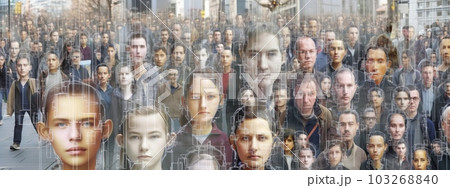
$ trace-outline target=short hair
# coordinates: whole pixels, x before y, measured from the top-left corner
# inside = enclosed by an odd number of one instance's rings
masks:
[[[272,90],[273,92],[281,90],[286,90],[287,92],[287,97],[291,96],[290,95],[290,91],[288,87],[287,83],[286,83],[279,79],[276,79],[278,80],[274,80],[276,81],[274,82]]]
[[[369,144],[370,142],[370,138],[374,136],[381,136],[383,139],[385,145],[386,143],[386,136],[383,132],[377,131],[372,131],[370,132],[369,133],[369,134],[367,138],[367,142],[365,143]]]
[[[384,90],[378,87],[373,87],[368,90],[368,94],[367,96],[370,101],[370,96],[372,92],[378,92],[376,93],[380,95],[380,98],[381,96],[384,100],[385,97]]]
[[[410,90],[406,87],[402,86],[398,86],[400,87],[397,87],[394,89],[393,96],[392,96],[395,101],[396,94],[397,95],[401,92],[405,92],[408,96],[409,99],[410,97]]]
[[[123,127],[122,125],[120,129],[119,127],[119,132],[126,135],[126,131],[131,124],[133,118],[137,116],[144,116],[159,115],[163,120],[165,125],[165,129],[164,129],[168,134],[171,130],[171,121],[167,112],[154,106],[142,106],[131,110],[127,112],[122,123],[123,123]],[[149,126],[154,124],[146,124],[149,125]]]
[[[433,68],[434,67],[432,63],[430,61],[423,59],[425,60],[423,60],[419,63],[420,67],[420,71],[423,71],[425,67],[432,67]]]
[[[101,98],[97,90],[91,85],[82,82],[74,81],[66,81],[55,85],[50,88],[47,94],[44,98],[43,102],[44,106],[42,107],[43,117],[44,122],[48,121],[49,110],[58,110],[53,108],[53,104],[52,103],[55,99],[55,97],[63,95],[67,96],[82,95],[89,95],[93,97],[94,101],[89,103],[97,104],[98,110],[99,108],[99,113],[103,120],[105,120],[103,106],[101,102]],[[63,109],[58,109],[61,110]]]
[[[181,43],[176,43],[172,46],[171,50],[171,54],[173,54],[175,49],[177,48],[175,47],[182,47],[183,49],[184,54],[186,51],[186,47]]]
[[[16,59],[17,59],[17,63],[18,61],[18,60],[22,59],[26,59],[29,65],[31,65],[30,57],[29,53],[26,52],[21,50],[20,52],[19,50],[19,52]]]
[[[153,50],[154,54],[155,53],[159,51],[163,51],[167,56],[167,51],[166,47],[162,46],[155,46]]]
[[[359,115],[357,111],[352,109],[350,110],[346,110],[340,113],[339,116],[339,117],[344,114],[350,114],[354,115],[357,123],[359,123]]]
[[[263,119],[268,122],[269,128],[273,133],[274,127],[273,122],[271,117],[266,111],[266,107],[264,106],[246,106],[238,110],[235,116],[234,122],[231,131],[232,129],[231,134],[234,135],[238,132],[237,131],[241,125],[245,120],[256,119],[258,118]]]
[[[109,73],[110,73],[110,69],[107,64],[103,63],[102,63],[96,66],[96,72],[98,72],[100,67],[106,67],[108,72]]]
[[[331,148],[335,146],[339,146],[340,148],[340,152],[341,150],[342,155],[346,155],[345,154],[347,150],[346,144],[343,141],[339,140],[329,140],[331,141],[327,141],[327,154]],[[341,158],[341,162],[343,159],[344,158]],[[326,156],[327,158],[329,157],[327,156]]]
[[[395,111],[391,111],[391,112],[388,116],[386,128],[386,130],[388,130],[390,126],[392,118],[397,115],[399,115],[403,118],[405,126],[406,129],[407,127],[407,117],[404,112],[397,110],[393,110]]]
[[[56,52],[58,51],[53,50],[49,50],[48,52],[47,50],[46,57],[47,59],[48,57],[48,56],[52,54],[56,56],[58,61],[60,60],[60,54]]]
[[[366,50],[366,59],[368,59],[369,51],[372,50],[382,50],[384,53],[386,57],[386,61],[390,60],[389,59],[389,55],[388,57],[389,52],[388,49],[387,49],[384,47],[376,45],[369,45]]]
[[[279,42],[280,40],[280,36],[276,33],[278,33],[278,27],[276,26],[272,23],[257,23],[247,29],[245,44],[244,42],[243,49],[245,52],[247,48],[250,40],[264,33],[270,34],[275,36],[272,38],[276,38]],[[278,42],[277,41],[278,47],[280,47],[280,43]]]
[[[160,28],[160,33],[165,32],[166,32],[170,33],[168,29],[166,28],[162,28],[161,30]]]
[[[147,41],[148,41],[146,36],[142,33],[133,33],[129,38],[128,42],[128,46],[129,44],[130,46],[133,39],[143,38],[145,41],[145,42],[147,46]]]
[[[333,84],[334,86],[337,82],[337,76],[340,74],[346,73],[350,73],[350,75],[354,78],[352,79],[356,85],[356,76],[355,76],[353,71],[350,69],[346,67],[343,67],[339,69],[332,75],[334,75]]]
[[[347,34],[350,29],[351,28],[356,28],[359,32],[359,28],[355,25],[351,24],[353,25],[349,25],[346,29]]]

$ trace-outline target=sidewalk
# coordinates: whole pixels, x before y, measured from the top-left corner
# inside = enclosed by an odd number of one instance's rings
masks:
[[[22,133],[22,142],[20,146],[22,149],[15,151],[10,150],[9,148],[13,141],[14,120],[14,116],[9,117],[3,116],[3,124],[0,128],[0,170],[43,170],[51,168],[51,166],[57,163],[56,155],[54,153],[50,143],[46,144],[38,142],[38,136],[31,123],[29,116],[25,114],[24,121],[24,125]],[[2,111],[5,115],[6,112],[6,105],[4,102]]]

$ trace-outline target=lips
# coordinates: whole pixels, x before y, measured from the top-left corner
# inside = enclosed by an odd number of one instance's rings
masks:
[[[84,154],[87,150],[86,148],[80,147],[73,147],[66,150],[66,152],[70,154],[68,155],[79,155]]]
[[[138,159],[141,160],[148,160],[152,159],[152,157],[148,155],[142,155],[138,156]]]
[[[258,155],[250,155],[249,154],[248,159],[253,160],[259,160],[261,157]]]

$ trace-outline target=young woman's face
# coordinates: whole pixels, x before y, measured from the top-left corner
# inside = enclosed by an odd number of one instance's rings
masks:
[[[402,144],[398,144],[395,149],[395,151],[400,158],[405,157],[406,153],[406,146],[403,142]]]
[[[321,84],[321,88],[324,93],[329,93],[331,87],[331,83],[330,79],[326,78],[322,80]]]
[[[410,99],[407,93],[402,91],[403,92],[398,92],[396,96],[395,97],[395,102],[398,108],[399,109],[403,111],[404,111],[408,108],[410,103]]]
[[[269,127],[269,123],[265,120],[260,118],[254,119],[247,119],[243,121],[236,132],[235,139],[235,148],[238,154],[239,158],[245,165],[244,169],[259,170],[263,170],[266,162],[270,156],[273,142],[272,133]]]
[[[53,72],[58,70],[60,65],[58,57],[54,54],[49,54],[47,57],[47,64],[50,72]]]
[[[302,147],[307,147],[308,145],[307,135],[305,134],[300,134],[297,139],[297,144]]]
[[[414,153],[413,161],[413,165],[415,170],[426,170],[429,162],[427,156],[427,154],[425,150],[416,150]]]
[[[242,104],[249,106],[250,105],[254,105],[256,102],[255,95],[254,97],[253,91],[248,89],[249,90],[244,91],[241,97],[241,100]]]
[[[294,145],[294,140],[292,136],[290,136],[284,139],[284,149],[285,153],[287,151],[293,151]]]
[[[219,107],[221,101],[221,97],[220,92],[215,83],[211,80],[207,78],[199,77],[194,77],[192,85],[188,94],[188,98],[186,99],[187,103],[187,108],[191,117],[195,123],[203,123],[212,121]]]
[[[339,162],[341,162],[343,154],[339,145],[334,145],[336,146],[331,147],[328,152],[328,156],[329,162],[331,166],[335,166],[339,164]]]
[[[133,80],[133,76],[129,67],[122,67],[121,69],[120,67],[119,76],[119,81],[121,86],[124,86],[131,85],[131,84]]]
[[[126,153],[129,158],[135,165],[132,169],[155,169],[153,168],[161,165],[161,159],[163,155],[165,146],[167,145],[168,140],[168,136],[166,130],[166,124],[162,117],[158,114],[154,114],[149,116],[136,116],[131,119],[129,123],[133,126],[127,126],[127,132],[124,139],[126,142]],[[147,122],[152,122],[150,124]]]

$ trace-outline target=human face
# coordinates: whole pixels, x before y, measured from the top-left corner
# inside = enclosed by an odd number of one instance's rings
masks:
[[[340,135],[342,135],[344,141],[349,142],[353,142],[353,139],[356,135],[357,131],[359,127],[359,123],[357,123],[356,118],[354,114],[341,114],[339,117],[339,125]]]
[[[47,64],[50,72],[54,73],[58,70],[60,65],[58,57],[54,54],[49,54],[47,58]]]
[[[445,86],[445,93],[448,95],[446,96],[450,96],[450,83],[446,83]]]
[[[297,144],[302,147],[307,147],[308,145],[307,135],[305,134],[299,134],[297,140]]]
[[[263,33],[253,38],[249,39],[248,45],[243,58],[245,62],[245,69],[253,79],[261,80],[258,85],[260,89],[264,92],[266,96],[270,96],[273,84],[275,80],[278,76],[281,70],[281,67],[283,63],[281,59],[282,57],[279,46],[279,41],[273,34]]]
[[[305,167],[306,168],[310,169],[314,161],[314,158],[312,150],[308,149],[301,149],[299,153],[299,158],[301,162],[301,165]]]
[[[147,54],[147,45],[144,38],[135,38],[131,40],[130,56],[133,63],[137,64],[141,64],[144,61]]]
[[[221,54],[223,52],[224,48],[223,44],[217,44],[216,46],[216,50],[218,54]]]
[[[214,32],[213,37],[214,37],[214,41],[217,43],[221,42],[221,33],[219,32]]]
[[[336,75],[336,81],[335,86],[334,88],[338,104],[344,106],[349,105],[351,102],[357,89],[357,85],[355,84],[355,80],[353,75],[351,73],[347,72],[343,72],[343,73]]]
[[[16,67],[17,70],[16,70],[18,74],[21,77],[19,78],[24,78],[29,76],[29,72],[30,72],[32,67],[28,61],[27,59],[21,58],[22,59],[18,59]]]
[[[182,38],[185,43],[187,44],[191,44],[191,33],[184,33]]]
[[[387,149],[387,145],[384,140],[383,137],[376,135],[377,136],[372,136],[369,138],[369,142],[367,145],[367,149],[369,153],[370,158],[375,161],[380,161],[382,158],[386,149]]]
[[[364,121],[367,128],[373,128],[375,126],[376,120],[376,116],[375,112],[366,112],[364,117]]]
[[[421,72],[422,80],[423,83],[425,87],[429,87],[428,88],[432,86],[433,82],[433,78],[434,74],[433,76],[434,71],[432,66],[427,66],[423,68]]]
[[[124,87],[125,86],[131,85],[131,84],[133,80],[133,76],[129,67],[121,67],[119,73],[119,80],[120,86]]]
[[[399,140],[403,138],[406,128],[404,119],[401,115],[397,114],[396,114],[391,117],[391,118],[388,129],[389,129],[389,133],[392,139],[397,140]]]
[[[333,32],[326,32],[325,35],[325,47],[328,48],[328,46],[331,42],[335,40],[335,33]]]
[[[409,38],[409,40],[413,39],[415,35],[415,31],[414,28],[410,27],[408,30],[409,36],[408,40]]]
[[[402,29],[402,35],[403,35],[405,39],[409,40],[409,33],[408,29]]]
[[[432,146],[434,153],[439,154],[440,154],[441,150],[441,148],[439,144],[435,143],[433,143]]]
[[[297,58],[294,58],[293,63],[293,68],[295,72],[299,71],[301,67],[301,66]]]
[[[175,47],[172,57],[172,58],[176,64],[177,65],[181,65],[181,64],[183,61],[185,57],[185,53],[183,49],[184,49],[184,48],[180,46],[176,46],[178,47]]]
[[[103,67],[99,67],[97,71],[97,77],[101,85],[102,84],[106,84],[108,81],[111,75],[110,74],[108,70],[108,67],[101,66]]]
[[[213,119],[218,109],[221,102],[221,97],[220,92],[215,84],[212,80],[198,76],[194,76],[193,83],[188,94],[187,103],[187,108],[190,114],[190,116],[196,124],[205,123],[210,123]]]
[[[400,143],[402,144],[398,144],[395,148],[395,151],[399,157],[399,158],[404,159],[402,158],[406,156],[406,145],[404,143]]]
[[[238,154],[239,158],[245,165],[244,169],[259,170],[263,170],[266,162],[270,156],[273,142],[272,133],[269,127],[269,123],[265,120],[260,118],[254,119],[245,119],[241,124],[236,132],[236,136],[229,140],[234,140],[234,146]]]
[[[308,38],[307,39],[303,39],[298,46],[297,57],[301,65],[301,69],[305,72],[312,73],[316,60],[317,53],[314,41],[312,39]]]
[[[113,47],[109,47],[108,46],[107,53],[110,58],[114,58],[116,53],[114,48]]]
[[[347,52],[346,51],[344,44],[342,40],[335,40],[331,42],[328,51],[329,49],[329,54],[333,64],[341,64],[343,59],[345,56]]]
[[[80,59],[81,57],[79,52],[76,52],[72,54],[72,63],[75,65],[80,65]]]
[[[442,61],[446,63],[446,64],[450,64],[450,39],[443,39],[440,45],[440,54],[442,58]]]
[[[154,57],[155,65],[156,65],[161,68],[162,67],[163,67],[166,62],[166,58],[167,59],[166,53],[163,52],[163,50],[158,50],[160,51],[155,52]]]
[[[26,39],[27,37],[27,32],[26,31],[22,31],[20,37],[21,35],[21,39],[22,41]]]
[[[169,69],[168,72],[169,72],[168,75],[168,80],[172,83],[170,84],[174,84],[177,83],[178,77],[178,70],[176,69]]]
[[[206,49],[202,48],[200,51],[196,51],[195,53],[196,57],[194,57],[194,62],[197,68],[202,68],[206,67],[206,62],[208,58],[208,53],[207,55]]]
[[[102,35],[102,40],[103,44],[108,44],[109,40],[109,35],[105,33],[105,34]]]
[[[300,110],[302,116],[306,117],[312,114],[313,112],[313,107],[317,97],[316,88],[315,84],[312,82],[309,82],[305,83],[301,83],[301,84],[297,89],[295,101],[297,106]]]
[[[377,85],[379,85],[384,77],[385,74],[388,68],[389,68],[388,63],[386,60],[386,55],[382,49],[370,49],[368,53],[368,58],[366,62],[366,70],[372,80],[374,80]]]
[[[294,140],[292,136],[288,136],[290,137],[284,139],[284,150],[285,152],[289,152],[293,151],[294,145]]]
[[[328,158],[329,162],[332,167],[337,166],[342,159],[343,154],[339,145],[334,145],[336,146],[331,147],[328,152]]]
[[[309,23],[309,30],[313,37],[314,36],[317,34],[318,28],[318,24],[316,20],[310,20]]]
[[[230,67],[232,64],[232,59],[233,61],[231,50],[227,50],[223,51],[220,55],[221,59],[221,63],[223,67]]]
[[[4,56],[0,56],[0,67],[4,67],[3,66],[5,62],[5,57]]]
[[[241,102],[245,105],[251,105],[255,104],[255,102],[256,100],[252,90],[248,90],[244,91],[241,97]]]
[[[169,35],[168,31],[162,31],[161,34],[161,41],[166,42],[168,41]]]
[[[59,35],[58,32],[53,32],[51,36],[52,41],[56,43],[56,41],[57,43],[59,39]]]
[[[172,30],[172,32],[176,39],[180,39],[181,37],[180,38],[181,34],[181,25],[179,24],[174,24]]]
[[[441,125],[442,125],[442,129],[444,134],[448,139],[449,143],[450,141],[450,112],[449,112],[445,115],[447,115],[447,118],[442,120]],[[443,113],[443,117],[445,117],[444,115]]]
[[[283,47],[286,48],[288,47],[291,41],[291,34],[289,28],[285,27],[283,29],[282,27],[281,33],[281,37],[283,40]]]
[[[52,106],[57,110],[49,110],[48,119],[48,124],[50,139],[54,150],[61,160],[63,164],[63,169],[80,169],[84,170],[91,169],[95,169],[97,152],[101,145],[102,133],[102,126],[99,117],[99,107],[93,103],[93,97],[90,96],[91,100],[86,100],[86,96],[80,95],[62,95],[60,96],[56,96]],[[70,105],[70,109],[66,107]]]
[[[88,41],[88,37],[83,35],[82,37],[81,35],[81,40],[80,41],[81,45],[86,45]]]
[[[350,44],[355,44],[359,38],[359,32],[357,28],[356,27],[352,27],[350,28],[349,29],[347,35],[347,37],[349,41]]]
[[[276,90],[274,94],[274,96],[275,106],[279,108],[281,107],[285,107],[288,101],[288,99],[287,90],[285,89],[279,89],[281,90]]]
[[[10,57],[12,58],[16,58],[20,50],[19,45],[19,43],[17,42],[12,42],[10,46]]]
[[[409,107],[410,103],[410,99],[407,93],[402,91],[403,92],[398,92],[396,96],[395,97],[395,102],[398,108],[399,109],[403,111],[407,111],[405,110]]]
[[[233,38],[233,30],[226,30],[225,33],[225,41],[230,42],[232,42]]]
[[[410,64],[410,60],[406,53],[402,53],[402,59],[403,67],[409,68]]]
[[[166,130],[166,124],[163,118],[158,114],[155,114],[147,116],[136,116],[131,118],[130,125],[133,125],[127,127],[125,138],[126,142],[126,153],[129,158],[135,165],[132,169],[161,169],[161,159],[164,153],[164,149],[167,144],[169,137]],[[153,122],[150,124],[146,123],[148,122]]]
[[[413,161],[413,165],[415,170],[426,170],[429,162],[427,156],[427,154],[425,150],[416,150],[414,153]]]

